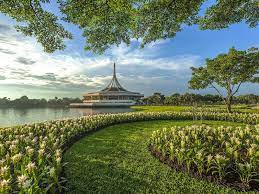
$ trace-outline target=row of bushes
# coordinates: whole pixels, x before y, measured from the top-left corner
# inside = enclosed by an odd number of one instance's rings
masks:
[[[154,131],[150,140],[150,147],[153,153],[160,157],[161,160],[167,160],[169,165],[178,169],[183,170],[194,175],[205,178],[209,177],[221,182],[227,183],[243,189],[259,189],[259,125],[242,127],[223,127],[223,126],[216,128],[203,125],[195,126],[177,127],[167,128],[160,130]]]
[[[88,116],[76,119],[60,120],[21,126],[10,128],[0,129],[0,193],[8,193],[12,192],[27,193],[45,193],[46,191],[54,193],[61,192],[62,190],[62,178],[60,177],[62,169],[62,154],[65,148],[88,132],[92,131],[114,124],[128,122],[151,120],[173,119],[178,120],[198,118],[200,119],[217,120],[228,120],[238,122],[243,122],[253,124],[257,123],[259,116],[258,114],[237,114],[215,113],[199,113],[195,115],[189,112],[157,112],[143,113],[140,112],[136,113],[112,114]]]

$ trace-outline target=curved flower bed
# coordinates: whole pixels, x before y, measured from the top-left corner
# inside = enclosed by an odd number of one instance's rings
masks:
[[[179,170],[185,171],[195,176],[209,179],[233,186],[243,190],[255,189],[259,190],[259,125],[251,126],[246,126],[245,128],[237,127],[221,127],[215,128],[204,125],[199,126],[193,125],[194,126],[180,127],[173,127],[169,129],[165,129],[154,131],[150,140],[150,147],[153,154],[160,157],[160,160],[165,161],[171,166]]]
[[[20,192],[21,193],[40,193],[51,192],[56,193],[62,191],[62,182],[64,180],[60,177],[62,169],[62,153],[65,148],[87,133],[111,125],[121,123],[138,121],[170,119],[181,120],[199,119],[216,120],[226,120],[251,124],[255,124],[258,122],[259,114],[238,114],[216,113],[199,113],[195,114],[186,112],[182,113],[178,112],[157,112],[143,113],[138,113],[111,114],[101,115],[89,116],[76,119],[60,120],[35,124],[19,126],[17,127],[0,129],[0,193]]]

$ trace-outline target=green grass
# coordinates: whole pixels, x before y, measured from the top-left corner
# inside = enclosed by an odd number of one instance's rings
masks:
[[[150,112],[150,111],[153,112],[168,111],[180,111],[178,112],[184,111],[188,108],[190,107],[186,106],[132,106],[131,108],[135,110],[135,111]]]
[[[153,131],[164,127],[179,126],[183,126],[193,124],[201,124],[201,121],[150,121],[148,122],[140,122],[115,125],[98,131],[87,136],[74,144],[71,148],[67,150],[64,156],[64,163],[68,162],[64,170],[65,176],[68,181],[67,185],[68,193],[158,193],[236,193],[232,190],[212,183],[192,178],[186,174],[180,172],[176,172],[166,165],[161,163],[151,155],[147,148],[150,135]],[[203,123],[215,126],[222,125],[242,125],[237,123],[214,121],[204,121]]]
[[[133,111],[151,112],[169,111],[180,111],[178,112],[186,111],[186,109],[191,108],[193,107],[191,106],[132,106],[131,108],[135,110]],[[234,112],[249,113],[259,113],[259,110],[247,105],[234,105],[232,108],[232,109]],[[209,108],[224,109],[225,109],[225,105],[206,105],[205,107]]]

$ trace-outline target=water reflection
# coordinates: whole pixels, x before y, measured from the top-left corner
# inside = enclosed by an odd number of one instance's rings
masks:
[[[132,109],[128,108],[93,108],[95,109],[87,108],[38,108],[22,109],[8,108],[6,109],[0,109],[0,127],[12,126],[24,124],[29,123],[40,122],[50,120],[69,118],[73,118],[77,117],[97,114],[106,113],[116,113],[129,112],[133,111]]]

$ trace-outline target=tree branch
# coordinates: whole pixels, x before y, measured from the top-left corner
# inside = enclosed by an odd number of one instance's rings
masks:
[[[232,93],[232,96],[234,96],[238,91],[242,83],[243,82],[240,82],[236,90],[234,90],[236,91]]]
[[[42,25],[44,26],[45,25],[42,21],[42,17],[41,19],[40,17],[36,10],[35,9],[34,5],[32,1],[33,0],[30,0],[30,6],[33,12],[35,17],[36,17],[37,21],[38,22]]]
[[[235,84],[233,84],[231,88],[232,92],[235,86]]]
[[[39,21],[40,19],[37,12],[36,11],[33,4],[32,0],[30,0],[29,4],[30,2],[30,6],[33,12],[37,19],[38,17]]]
[[[213,84],[210,84],[217,92],[221,97],[225,103],[226,104],[227,104],[226,99],[224,97],[219,91]]]
[[[219,91],[213,84],[210,84],[217,92],[223,99],[224,97]]]

